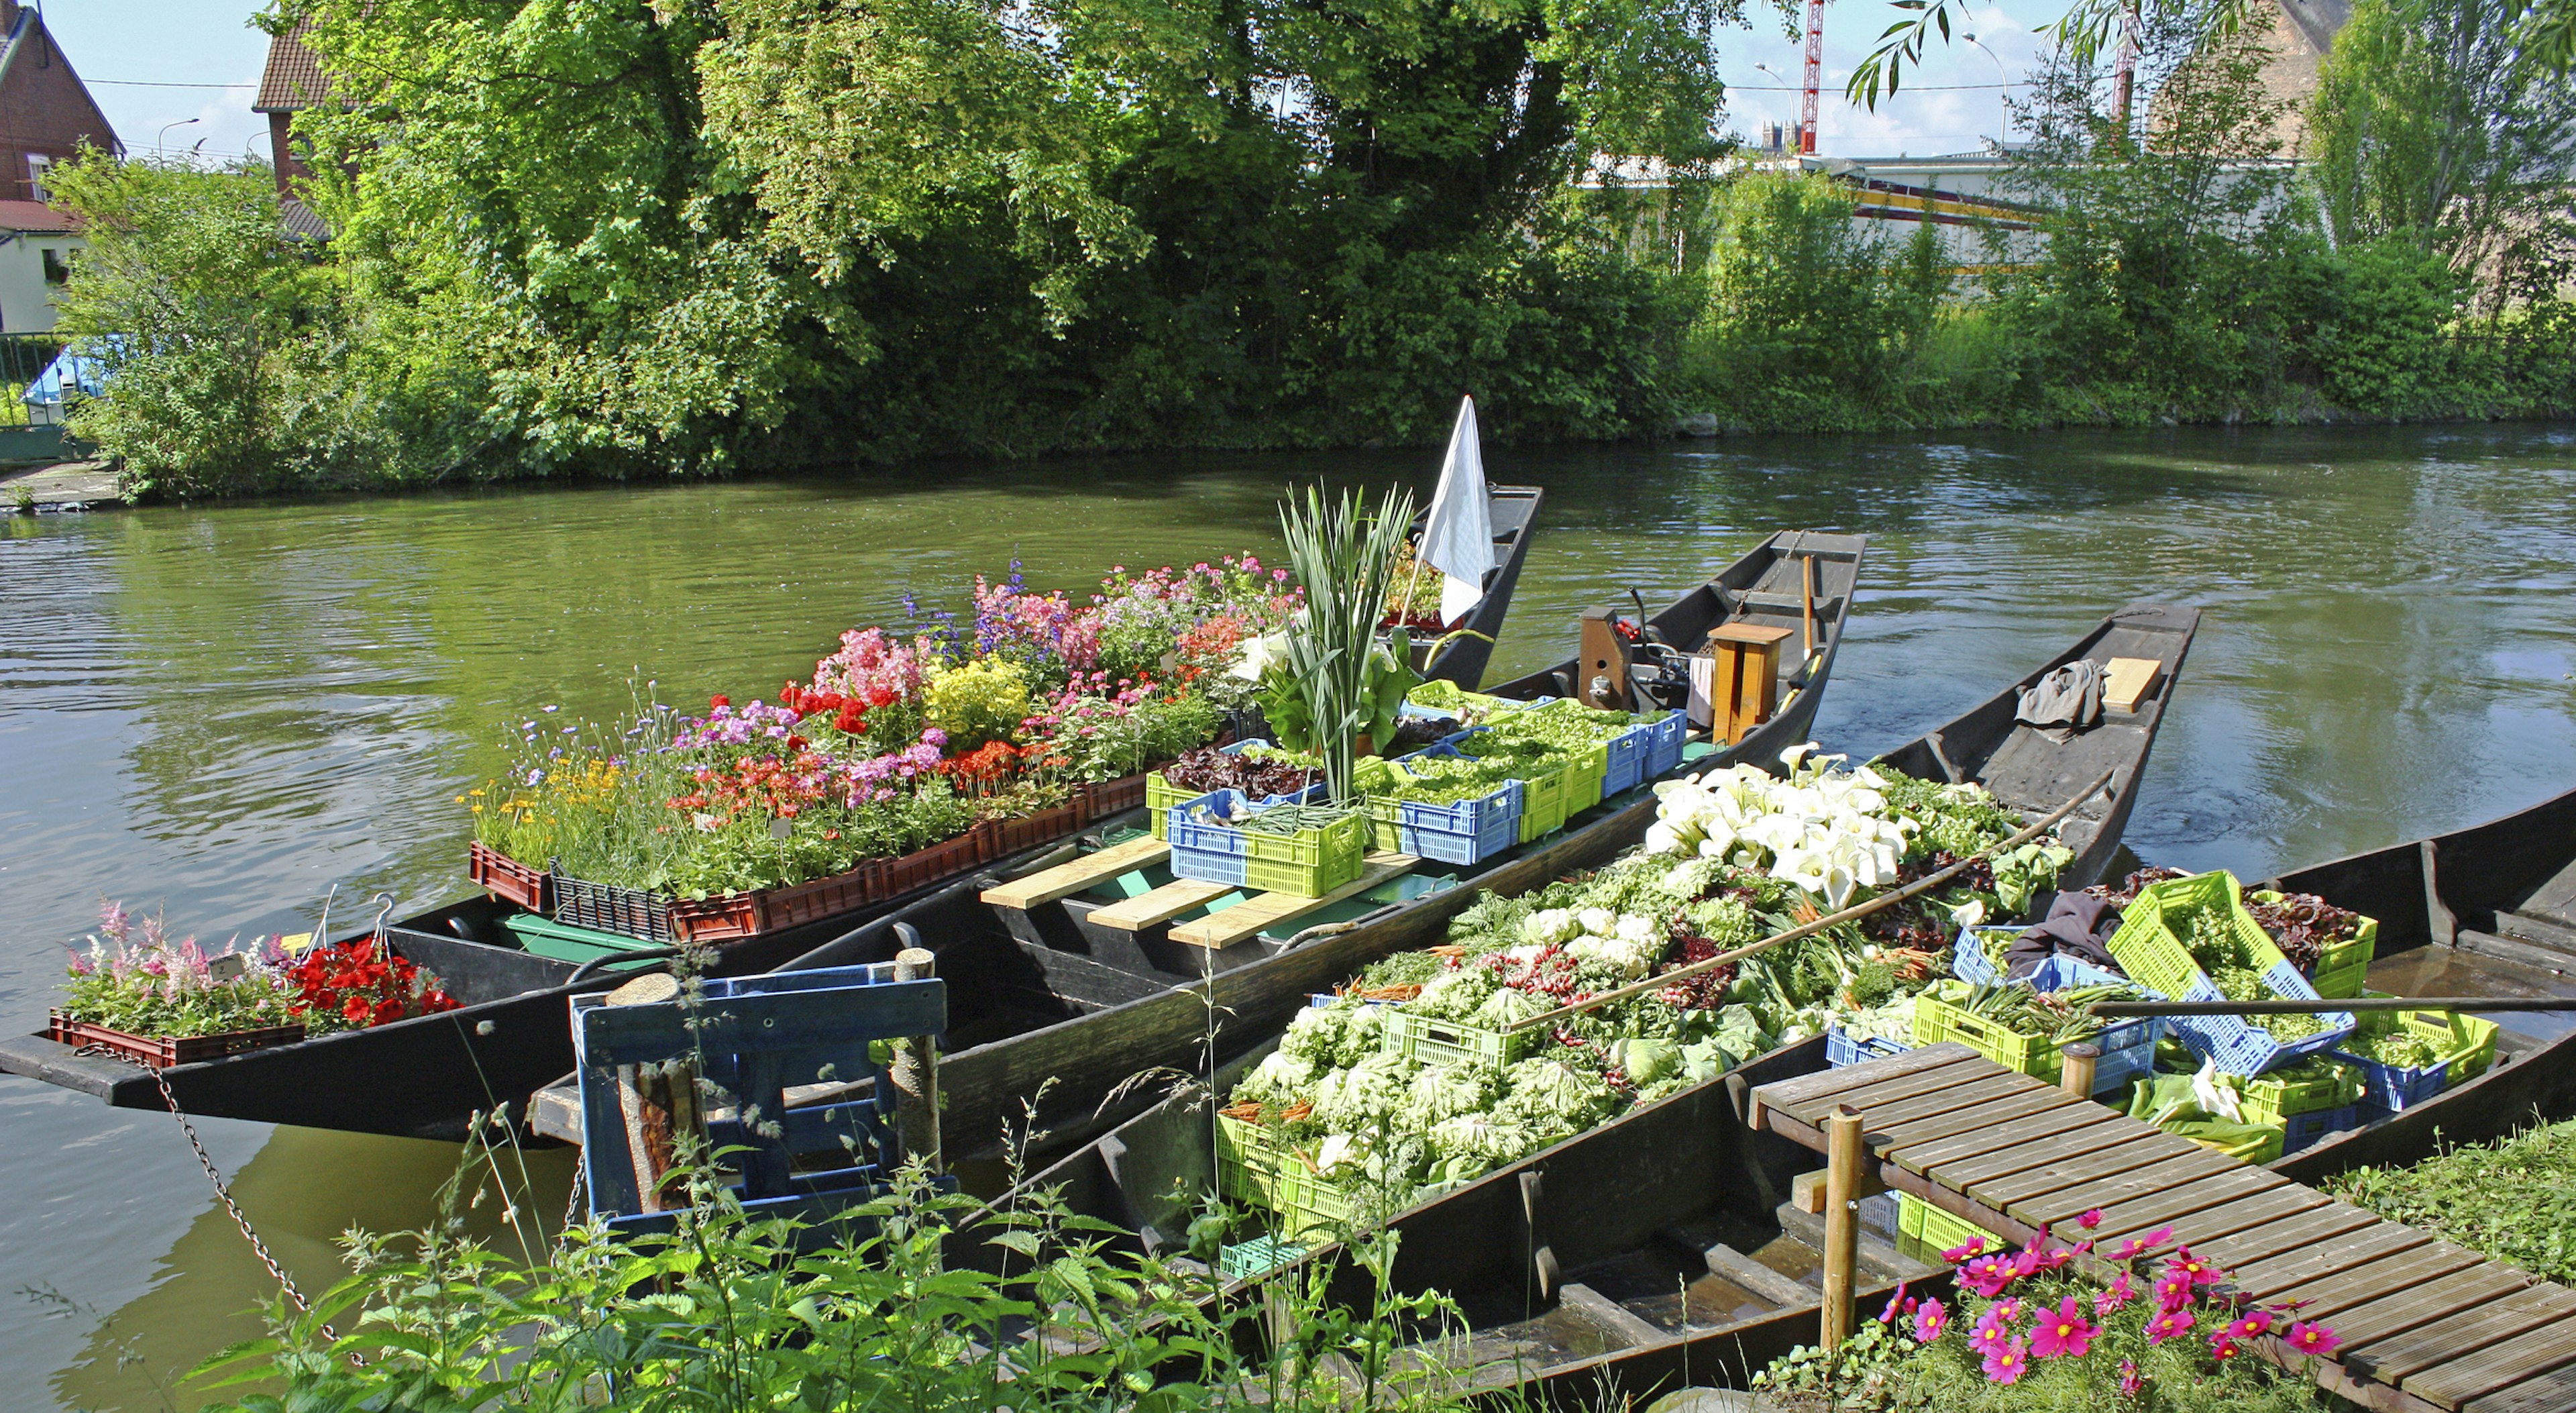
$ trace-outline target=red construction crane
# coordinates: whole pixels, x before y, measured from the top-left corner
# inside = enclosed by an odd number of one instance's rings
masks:
[[[1819,116],[1823,39],[1824,0],[1808,0],[1806,42],[1803,81],[1800,153],[1810,155],[1815,152]]]

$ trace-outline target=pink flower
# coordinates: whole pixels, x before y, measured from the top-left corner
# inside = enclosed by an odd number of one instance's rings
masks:
[[[2145,1237],[2133,1235],[2109,1253],[2109,1260],[2127,1261],[2141,1254],[2149,1248]]]
[[[2077,1219],[2079,1226],[2088,1231],[2098,1227],[2104,1215],[2099,1208],[2085,1210]]]
[[[2096,1313],[2106,1317],[2134,1302],[2137,1296],[2130,1273],[2122,1270],[2116,1276],[2110,1286],[2095,1296],[2094,1303]]]
[[[2227,1326],[2227,1334],[2238,1339],[2249,1339],[2261,1336],[2270,1331],[2273,1319],[2271,1313],[2260,1308],[2251,1310]]]
[[[2017,1277],[2013,1260],[2000,1255],[1977,1257],[1960,1268],[1957,1279],[1961,1285],[1978,1294],[1990,1298],[2000,1295]]]
[[[2188,1305],[2192,1301],[2193,1287],[2190,1276],[2185,1272],[2170,1269],[2158,1277],[2152,1288],[2161,1307],[2174,1308]]]
[[[1984,1238],[1973,1238],[1961,1246],[1948,1249],[1940,1253],[1943,1260],[1954,1265],[1966,1262],[1982,1254],[1985,1248]]]
[[[2168,1271],[2179,1271],[2187,1274],[2193,1286],[2217,1285],[2225,1276],[2225,1272],[2215,1264],[2193,1255],[2188,1246],[2177,1248],[2167,1267]]]
[[[1914,1307],[1915,1302],[1907,1296],[1905,1282],[1901,1281],[1877,1320],[1882,1324],[1892,1324],[1900,1314],[1909,1313]]]
[[[2195,1322],[2194,1314],[2186,1307],[2168,1307],[2146,1325],[2149,1344],[2157,1344],[2187,1332]]]
[[[2039,1358],[2080,1357],[2089,1352],[2092,1341],[2102,1333],[2101,1328],[2084,1318],[2080,1297],[2069,1295],[2054,1312],[2042,1312],[2032,1332],[2031,1352]]]
[[[2003,1385],[2013,1384],[2027,1371],[2028,1365],[2025,1342],[2016,1337],[2005,1346],[1987,1351],[1983,1363],[1983,1372],[1990,1381]]]
[[[2340,1342],[2339,1337],[2323,1324],[2310,1322],[2292,1323],[2285,1334],[2286,1342],[2301,1353],[2321,1357],[2329,1354]]]
[[[2003,1315],[1999,1307],[1989,1307],[1972,1328],[1968,1340],[1971,1349],[1988,1356],[2010,1344],[2017,1345],[2008,1318]]]
[[[1937,1339],[1947,1325],[1947,1311],[1940,1301],[1927,1299],[1920,1304],[1914,1315],[1914,1335],[1918,1343],[1930,1343]]]
[[[2134,1360],[2123,1359],[2120,1368],[2119,1392],[2125,1397],[2136,1398],[2141,1391],[2143,1382]]]
[[[2215,1361],[2223,1362],[2233,1357],[2240,1352],[2240,1348],[2227,1331],[2223,1330],[2212,1338],[2212,1356]]]

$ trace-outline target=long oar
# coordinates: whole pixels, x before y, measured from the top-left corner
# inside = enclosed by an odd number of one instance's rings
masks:
[[[1508,1033],[1551,1022],[1615,1001],[1664,988],[1731,962],[1799,940],[1845,922],[1871,915],[1903,900],[1944,883],[1978,861],[2026,842],[2057,823],[2102,790],[2118,772],[2115,766],[2044,817],[2015,834],[1908,885],[1745,946],[1527,1018],[1503,1029]]]
[[[2576,997],[2442,997],[2428,998],[2376,997],[2313,1000],[2279,998],[2253,1001],[2099,1002],[2088,1007],[2089,1014],[2101,1017],[2146,1017],[2150,1016],[2314,1014],[2344,1012],[2421,1011],[2466,1012],[2529,1012],[2576,1011]]]

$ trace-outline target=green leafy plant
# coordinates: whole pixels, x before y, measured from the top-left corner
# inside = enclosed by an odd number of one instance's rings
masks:
[[[2362,1167],[2329,1180],[2332,1195],[2391,1220],[2433,1233],[2562,1285],[2576,1282],[2576,1119],[2534,1126],[2490,1144],[2451,1147],[2409,1168]]]
[[[1283,735],[1280,743],[1292,749],[1310,749],[1321,758],[1329,798],[1351,801],[1355,738],[1373,729],[1388,731],[1408,687],[1410,641],[1403,628],[1392,629],[1386,650],[1378,647],[1377,634],[1399,550],[1414,512],[1411,494],[1391,487],[1371,514],[1355,492],[1345,491],[1328,506],[1319,487],[1308,487],[1302,502],[1292,496],[1280,509],[1290,568],[1306,592],[1305,619],[1286,630],[1283,669],[1303,704],[1309,740],[1302,744]],[[1381,671],[1373,661],[1382,650],[1392,654],[1393,671]]]

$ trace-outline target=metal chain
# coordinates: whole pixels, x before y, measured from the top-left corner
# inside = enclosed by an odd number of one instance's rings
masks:
[[[84,1056],[102,1055],[129,1063],[151,1074],[168,1109],[180,1127],[222,1203],[253,1252],[300,1313],[310,1313],[309,1303],[255,1230],[235,1200],[217,1166],[179,1104],[162,1070],[135,1056],[100,1045],[82,1046],[76,1053]],[[335,1343],[340,1337],[328,1322],[318,1328],[325,1337]],[[363,1360],[352,1354],[352,1363],[363,1367]]]
[[[586,1151],[577,1154],[566,1210],[558,1234],[573,1227],[584,1210],[586,1159]]]

